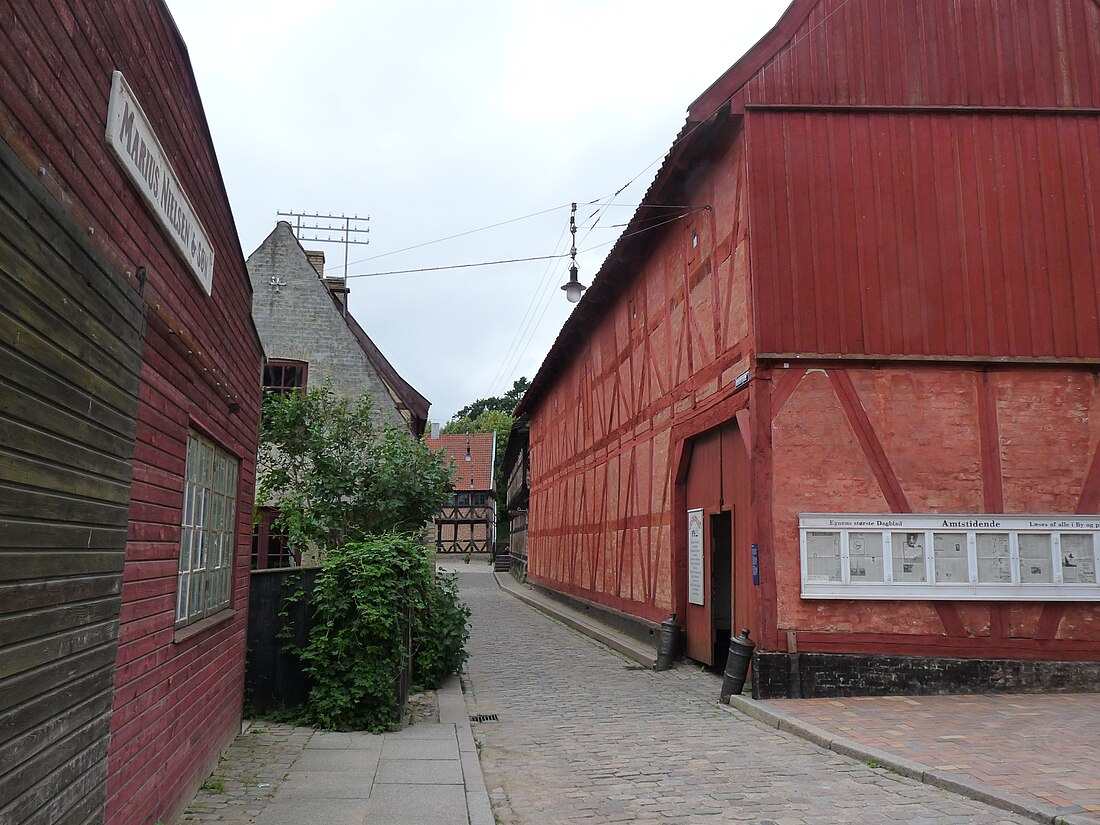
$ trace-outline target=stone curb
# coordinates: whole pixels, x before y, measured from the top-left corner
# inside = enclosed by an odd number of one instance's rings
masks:
[[[581,618],[576,612],[567,607],[539,597],[527,592],[522,586],[511,580],[511,573],[494,573],[494,578],[501,589],[532,607],[646,667],[652,669],[656,660],[656,650],[585,618]]]
[[[470,825],[494,825],[495,821],[492,811],[469,719],[469,711],[459,678],[453,674],[436,690],[439,700],[441,722],[455,723],[460,755],[460,763],[463,776],[467,807],[467,814]]]
[[[1007,792],[977,780],[935,769],[898,755],[862,744],[800,720],[790,715],[761,705],[747,696],[730,696],[730,704],[718,706],[730,712],[740,712],[768,726],[794,734],[821,747],[863,762],[870,762],[898,774],[1034,820],[1047,825],[1097,825],[1097,819],[1072,813],[1063,813],[1053,806],[1025,797]]]

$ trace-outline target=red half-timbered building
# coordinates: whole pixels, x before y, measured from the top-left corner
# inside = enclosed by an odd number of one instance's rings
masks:
[[[753,680],[757,695],[1094,686],[1099,656],[1100,453],[1100,4],[1093,0],[795,0],[771,32],[698,98],[643,203],[556,341],[517,412],[530,414],[529,580],[650,624],[676,611],[685,628],[687,656],[721,666],[730,632],[747,626],[758,643]]]
[[[250,282],[185,45],[162,0],[0,3],[0,356],[5,368],[0,412],[0,708],[0,821],[131,825],[175,821],[226,745],[239,732],[242,705],[249,560],[262,353],[252,319]]]

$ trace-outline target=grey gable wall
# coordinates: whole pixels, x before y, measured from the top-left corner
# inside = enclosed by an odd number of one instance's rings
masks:
[[[246,261],[254,291],[253,317],[268,359],[308,361],[308,385],[312,388],[320,387],[328,380],[333,390],[340,394],[355,398],[368,389],[373,400],[374,420],[379,425],[390,424],[407,429],[407,425],[383,382],[365,355],[287,223],[279,222],[274,230]],[[284,282],[276,290],[272,283],[273,276]]]

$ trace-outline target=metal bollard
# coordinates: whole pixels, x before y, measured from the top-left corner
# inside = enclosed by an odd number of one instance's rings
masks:
[[[672,613],[668,619],[661,623],[656,660],[654,670],[661,671],[669,669],[675,656],[679,633],[679,627],[676,623],[676,614]]]
[[[756,643],[749,638],[749,628],[743,628],[740,636],[731,637],[729,651],[719,701],[723,704],[729,704],[730,696],[742,692]]]

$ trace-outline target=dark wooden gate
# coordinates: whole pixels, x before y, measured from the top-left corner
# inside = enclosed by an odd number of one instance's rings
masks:
[[[0,822],[98,822],[104,803],[109,720],[111,711],[142,350],[143,316],[141,298],[95,249],[6,143],[0,140],[0,721]]]

